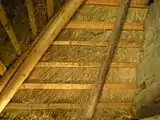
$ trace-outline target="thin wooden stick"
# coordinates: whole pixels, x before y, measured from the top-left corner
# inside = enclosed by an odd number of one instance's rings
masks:
[[[114,26],[114,23],[112,22],[106,22],[90,21],[82,21],[74,20],[70,22],[66,27],[66,28],[79,29],[99,29],[112,30]],[[123,30],[144,30],[144,24],[138,23],[126,23],[125,25],[124,23]]]
[[[27,57],[14,75],[10,81],[4,89],[1,94],[0,99],[0,112],[4,111],[3,110],[12,98],[20,86],[23,82],[29,75],[30,73],[33,69],[36,64],[48,48],[53,42],[53,41],[57,36],[70,19],[74,14],[79,7],[83,2],[85,0],[69,0],[64,6],[56,17],[52,19],[51,20],[50,24],[38,42],[31,51]]]
[[[71,41],[73,40],[69,41],[65,41],[61,40],[59,41],[55,41],[54,40],[53,45],[65,45],[80,46],[92,46],[101,47],[105,47],[111,45],[111,43],[110,42],[106,42],[94,41]],[[140,48],[140,45],[138,43],[134,42],[132,43],[124,43],[126,44],[122,43],[118,44],[118,47],[122,47],[133,48]]]
[[[6,69],[6,68],[2,61],[0,59],[0,76],[1,76],[5,73]]]
[[[46,0],[47,5],[47,9],[48,19],[49,21],[52,16],[53,18],[54,8],[53,0]]]
[[[37,63],[35,67],[53,67],[62,68],[60,67],[66,68],[64,67],[71,68],[98,68],[102,65],[101,64],[95,63],[88,63],[74,62],[40,62],[38,63]],[[110,66],[112,68],[136,68],[137,66],[137,64],[135,63],[116,62],[112,62]]]
[[[91,4],[104,5],[115,6],[119,6],[120,4],[120,0],[86,0],[85,4]],[[141,1],[141,3],[136,0],[131,0],[131,2],[130,7],[139,8],[147,8],[147,7],[144,2],[146,0]]]
[[[81,109],[85,106],[83,105],[78,104],[64,103],[56,103],[44,104],[46,103],[42,104],[30,104],[14,103],[9,103],[7,107],[5,108],[8,109],[18,109],[23,110],[21,109],[26,110],[31,109],[36,110],[53,109]],[[122,109],[131,109],[132,105],[132,103],[98,103],[97,109],[98,108],[115,108],[119,109],[117,108]]]
[[[81,90],[92,89],[93,85],[94,84],[46,84],[30,83],[25,83],[21,85],[19,89],[53,89],[51,90],[56,89],[64,90],[68,89],[71,90],[75,89],[74,90],[76,89]],[[123,90],[136,89],[137,87],[137,85],[135,84],[105,84],[103,89],[106,90]]]
[[[26,4],[26,6],[27,10],[30,23],[30,24],[32,31],[33,35],[36,36],[37,34],[37,27],[34,13],[34,9],[32,0],[25,0]]]
[[[2,5],[1,4],[0,2],[0,20],[3,26],[11,41],[14,47],[17,54],[18,55],[20,55],[21,51],[20,44],[18,41],[13,29],[11,24],[10,23],[8,19],[5,11]]]
[[[118,15],[116,20],[115,25],[110,36],[109,40],[113,42],[112,43],[108,50],[107,49],[107,53],[103,63],[102,64],[100,69],[96,80],[95,81],[93,89],[92,88],[88,104],[85,108],[84,116],[84,120],[90,120],[93,116],[95,112],[96,108],[102,93],[102,89],[103,89],[108,72],[114,55],[116,49],[117,43],[118,45],[119,40],[122,30],[125,20],[128,10],[130,2],[130,0],[121,0],[121,2],[119,10],[117,15]]]

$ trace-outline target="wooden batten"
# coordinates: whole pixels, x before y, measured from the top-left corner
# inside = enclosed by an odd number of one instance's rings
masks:
[[[22,110],[22,109],[25,110],[31,109],[33,110],[37,110],[52,109],[66,109],[64,110],[69,109],[83,109],[85,105],[78,104],[64,103],[57,103],[43,104],[45,103],[41,104],[30,104],[14,103],[9,103],[7,107],[5,108],[8,109],[15,109],[19,110],[17,109]],[[132,107],[132,103],[98,103],[97,108],[108,108],[123,109],[131,109]]]
[[[73,16],[76,11],[84,1],[85,0],[69,0],[64,6],[59,13],[58,13],[56,17],[51,19],[51,22],[49,22],[49,25],[45,30],[42,36],[40,37],[38,42],[37,43],[28,55],[22,64],[13,76],[7,85],[2,92],[0,98],[0,112],[4,111],[3,110],[12,98],[20,86],[29,75],[38,61],[39,61],[42,56],[53,42],[53,41],[64,27],[68,22],[72,16]]]
[[[2,61],[0,59],[0,76],[3,76],[4,72],[5,74],[6,68]]]
[[[110,22],[106,22],[92,21],[84,21],[78,20],[74,20],[70,22],[66,27],[66,28],[79,29],[99,29],[112,30],[114,26],[114,23]],[[143,30],[144,28],[144,24],[138,23],[126,23],[125,25],[124,23],[123,30]]]
[[[49,67],[62,68],[66,68],[64,67],[69,68],[98,68],[102,65],[101,64],[95,63],[89,63],[73,62],[41,62],[37,63],[35,67]],[[117,62],[112,62],[110,68],[136,68],[137,66],[137,64],[135,63]]]
[[[46,89],[55,90],[53,89],[60,90],[83,90],[92,89],[93,85],[94,84],[46,84],[30,83],[25,83],[21,85],[19,89]],[[103,89],[106,90],[125,90],[136,89],[137,87],[137,85],[135,84],[105,84]]]
[[[36,36],[37,34],[37,27],[35,17],[33,4],[32,0],[25,0],[26,4],[26,6],[27,10],[30,23],[30,24],[32,31],[33,35]]]
[[[69,40],[71,41],[65,41],[61,40],[59,41],[55,41],[54,40],[53,45],[64,45],[65,47],[65,45],[80,46],[92,46],[101,47],[105,47],[111,45],[111,43],[110,42],[106,42],[92,41],[75,41]],[[126,44],[122,43],[118,44],[118,47],[122,47],[133,48],[140,48],[140,44],[133,42],[135,43],[124,43]]]
[[[53,0],[46,0],[46,5],[47,3],[46,7],[47,5],[47,11],[48,19],[49,21],[52,16],[53,18],[54,8]]]
[[[86,2],[84,3],[89,4],[103,5],[115,6],[119,6],[120,4],[120,0],[86,0]],[[130,7],[139,8],[147,8],[147,6],[145,4],[145,0],[141,1],[140,3],[136,0],[132,0],[130,6]]]
[[[3,26],[11,41],[16,51],[17,55],[20,55],[21,51],[20,44],[18,41],[13,29],[11,24],[10,23],[8,19],[5,11],[1,3],[0,5],[0,22],[1,22]]]

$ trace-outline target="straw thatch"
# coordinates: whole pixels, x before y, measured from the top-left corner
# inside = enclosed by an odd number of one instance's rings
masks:
[[[77,83],[83,83],[81,84],[89,83],[93,83],[95,79],[98,72],[99,68],[35,68],[31,74],[25,82],[28,83]],[[84,104],[88,99],[89,94],[90,90],[19,90],[14,97],[11,102],[26,103],[75,103]],[[101,63],[107,49],[105,47],[87,46],[52,46],[52,45],[45,54],[40,61],[47,61],[51,62],[55,61],[64,62],[79,62],[86,63],[92,62],[97,63]],[[61,110],[57,109],[57,110],[23,111],[15,111],[17,112],[10,111],[1,113],[2,119],[8,119],[12,120],[15,119],[22,120],[26,119],[35,120],[82,120],[83,111],[79,110]],[[111,21],[115,21],[117,8],[115,7],[100,6],[94,5],[84,5],[72,19],[76,20],[80,20]],[[56,40],[71,41],[108,41],[108,37],[111,31],[101,30],[88,30],[68,29],[64,29]],[[111,68],[107,79],[107,83],[136,83],[136,68]],[[104,91],[100,102],[132,102],[135,92],[135,90],[129,90],[127,91]],[[139,48],[128,48],[126,46],[117,48],[115,57],[113,62],[137,62],[137,64],[139,60],[140,50]],[[122,109],[98,109],[94,118],[96,120],[117,120],[122,119],[123,116],[127,115],[127,111]],[[122,36],[120,42],[126,44],[135,42],[140,44],[143,39],[143,31],[123,31]],[[143,23],[146,13],[148,12],[144,9],[133,8],[129,10],[129,14],[127,18],[127,22],[138,22]]]

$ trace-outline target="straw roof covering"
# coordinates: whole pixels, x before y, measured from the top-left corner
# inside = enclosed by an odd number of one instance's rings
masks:
[[[62,68],[36,67],[32,72],[25,82],[26,83],[57,83],[92,84],[94,81],[98,72],[99,68]],[[56,46],[52,45],[41,59],[40,62],[78,62],[88,64],[89,62],[96,63],[102,63],[107,49],[107,47],[86,46],[64,46],[60,45]],[[73,103],[84,104],[87,102],[90,90],[19,90],[13,98],[11,102],[24,103]],[[68,110],[54,109],[56,110],[24,110],[18,111],[8,110],[4,111],[1,115],[1,120],[5,119],[16,120],[14,119],[22,120],[26,119],[33,120],[63,120],[61,119],[70,120],[81,120],[82,118],[83,111],[74,109]],[[78,11],[76,15],[71,19],[74,20],[101,21],[115,22],[117,7],[102,6],[94,5],[83,5]],[[61,33],[56,40],[59,41],[109,41],[108,37],[111,31],[107,30],[71,29],[64,29]],[[107,79],[107,83],[115,84],[126,83],[136,83],[136,68],[111,68]],[[110,90],[104,90],[100,102],[104,103],[109,102],[124,103],[131,102],[135,94],[135,90],[118,90],[114,91]],[[131,62],[138,63],[139,60],[140,50],[139,48],[127,48],[127,45],[122,47],[118,47],[113,62]],[[109,109],[106,108],[102,109],[98,109],[94,118],[94,120],[122,120],[123,116],[127,115],[127,110],[121,109]],[[143,40],[143,31],[123,31],[120,42],[124,44],[129,43],[141,43]],[[146,15],[147,11],[146,9],[135,8],[131,8],[129,11],[126,22],[129,23],[134,22],[143,23]],[[42,16],[41,12],[38,16]],[[39,9],[44,9],[43,7]]]

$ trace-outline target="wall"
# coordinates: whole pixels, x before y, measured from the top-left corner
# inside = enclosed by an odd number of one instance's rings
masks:
[[[147,17],[145,23],[145,39],[142,44],[142,54],[140,58],[140,64],[137,70],[137,82],[139,85],[145,85],[145,87],[143,86],[143,90],[139,91],[134,101],[134,114],[140,118],[152,116],[156,115],[160,113],[159,105],[153,105],[153,101],[157,99],[160,95],[160,50],[160,0],[155,0],[155,2],[150,6]]]

